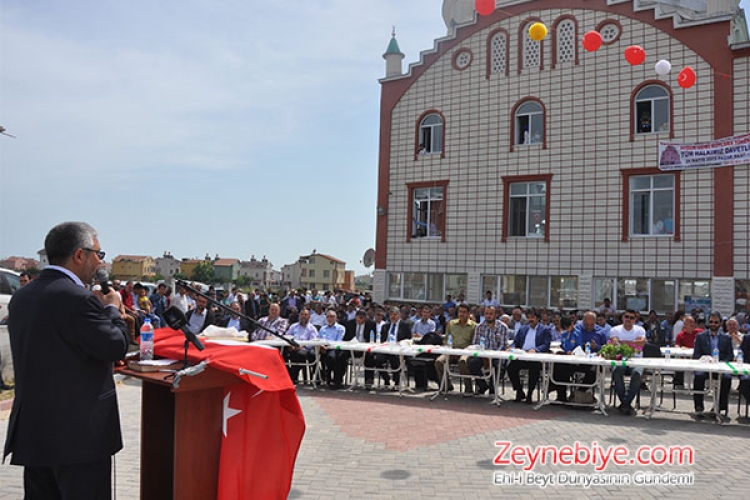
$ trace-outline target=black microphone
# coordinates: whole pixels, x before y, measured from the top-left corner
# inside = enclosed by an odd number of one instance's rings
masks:
[[[109,277],[107,272],[104,268],[100,268],[96,271],[95,280],[100,284],[102,293],[106,295],[110,292],[109,280],[108,282]]]
[[[198,337],[186,327],[187,323],[186,317],[182,310],[175,306],[171,306],[164,312],[163,317],[168,326],[174,330],[181,330],[184,334],[187,340],[189,341],[200,351],[204,350],[204,346]]]

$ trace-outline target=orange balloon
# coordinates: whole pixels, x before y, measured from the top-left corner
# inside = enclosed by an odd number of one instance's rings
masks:
[[[541,41],[546,37],[548,32],[547,28],[542,22],[536,22],[529,27],[529,35],[532,40],[537,41]]]

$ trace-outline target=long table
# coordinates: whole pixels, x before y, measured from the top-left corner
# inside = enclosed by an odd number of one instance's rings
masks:
[[[510,361],[515,359],[540,362],[542,364],[541,387],[542,398],[534,408],[538,409],[556,402],[549,399],[549,382],[560,383],[552,379],[555,365],[560,363],[593,366],[596,370],[596,381],[594,385],[599,396],[597,401],[590,404],[578,403],[578,405],[592,406],[606,416],[606,406],[604,402],[605,384],[608,367],[612,369],[618,366],[647,369],[654,374],[651,380],[651,396],[649,406],[646,412],[647,418],[651,418],[656,408],[656,393],[661,382],[662,372],[669,371],[682,371],[687,372],[700,371],[710,373],[708,389],[704,393],[713,392],[713,406],[718,419],[718,404],[721,393],[720,378],[725,375],[750,375],[750,363],[740,364],[726,362],[712,363],[684,358],[689,353],[692,357],[692,350],[673,348],[672,353],[673,358],[669,360],[662,358],[634,358],[618,361],[604,359],[598,356],[564,355],[548,353],[527,353],[519,350],[511,351],[482,350],[476,345],[462,350],[444,346],[418,345],[403,341],[397,344],[381,343],[365,343],[354,341],[330,341],[317,339],[306,341],[296,341],[301,345],[315,348],[318,361],[320,347],[353,352],[376,353],[398,356],[400,369],[399,395],[403,395],[407,383],[406,376],[406,359],[425,354],[478,357],[489,359],[495,385],[495,398],[493,403],[500,404],[499,391],[499,370],[495,370],[493,360]],[[445,363],[439,390],[433,397],[447,392],[449,372],[449,363]],[[289,345],[279,338],[254,342],[259,344],[282,348]],[[350,388],[356,387],[362,367],[355,372],[355,379]],[[578,385],[573,383],[561,383],[564,385]]]
[[[652,417],[656,408],[655,397],[661,383],[662,373],[666,371],[697,372],[705,372],[709,374],[708,383],[708,389],[704,390],[704,394],[710,393],[713,389],[713,412],[717,422],[721,421],[719,403],[721,396],[721,379],[726,375],[750,375],[750,364],[745,363],[741,364],[730,362],[707,362],[696,359],[672,359],[668,360],[660,358],[633,358],[622,362],[624,366],[639,367],[650,370],[654,376],[651,382],[651,397],[649,407],[646,413],[648,418]],[[693,390],[684,390],[688,393],[697,393]]]
[[[359,365],[355,365],[355,379],[348,389],[354,389],[358,384],[357,378],[364,369],[364,358],[366,353],[391,355],[399,357],[399,382],[398,387],[399,395],[402,396],[407,384],[406,371],[406,358],[417,356],[428,351],[423,348],[429,346],[415,346],[398,343],[393,344],[387,343],[371,343],[352,341],[329,341],[320,339],[295,341],[302,347],[314,347],[316,354],[316,363],[318,367],[314,379],[319,380],[320,351],[321,347],[332,350],[355,352],[363,353]],[[266,339],[254,343],[276,347],[285,348],[289,345],[281,339]],[[376,370],[384,370],[379,368]]]

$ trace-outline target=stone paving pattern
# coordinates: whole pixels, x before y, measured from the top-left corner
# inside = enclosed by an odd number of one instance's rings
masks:
[[[544,499],[548,498],[711,499],[746,499],[750,440],[750,421],[736,418],[736,395],[732,394],[729,426],[693,420],[688,415],[658,412],[653,419],[622,416],[613,408],[608,416],[585,410],[550,406],[537,411],[522,403],[507,402],[498,408],[479,397],[465,399],[456,394],[430,402],[430,393],[408,395],[400,399],[394,392],[337,391],[313,390],[299,385],[298,392],[308,428],[298,457],[290,499],[464,499],[506,497]],[[689,445],[695,448],[695,463],[691,466],[658,466],[644,467],[610,466],[605,473],[631,474],[639,470],[682,473],[693,472],[695,480],[692,486],[565,486],[493,485],[493,473],[522,473],[520,466],[494,466],[495,440],[510,440],[516,445],[572,445],[577,441],[590,446],[594,440],[603,446],[626,445],[632,454],[641,445]],[[127,500],[139,498],[140,382],[127,378],[118,384],[125,448],[116,457],[117,498]],[[22,499],[22,468],[5,464],[0,467],[0,500]],[[562,472],[594,473],[593,466],[546,465],[536,467],[533,472],[543,474]],[[0,435],[5,436],[9,411],[0,409]],[[688,398],[679,400],[679,408],[687,412],[693,406]]]

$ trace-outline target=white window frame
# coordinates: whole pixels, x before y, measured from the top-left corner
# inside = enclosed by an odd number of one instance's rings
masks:
[[[547,213],[549,208],[546,206],[548,183],[545,181],[522,181],[520,182],[511,182],[509,185],[510,192],[508,194],[509,198],[508,209],[508,238],[545,238]],[[513,209],[514,207],[513,200],[525,199],[524,234],[514,234],[513,231],[514,226],[513,222],[515,213]],[[533,210],[531,201],[535,198],[541,198],[543,202],[543,214],[539,223],[535,224],[536,228],[536,232],[530,231],[530,219]],[[541,185],[545,189],[540,193],[531,193],[531,185]],[[524,186],[524,194],[513,194],[514,187]]]
[[[630,186],[629,187],[629,221],[630,237],[666,237],[670,238],[674,235],[675,193],[675,178],[674,174],[669,173],[659,174],[635,175],[629,177]],[[671,192],[672,196],[671,206],[668,214],[663,214],[663,208],[661,213],[657,215],[667,215],[671,221],[671,231],[669,231],[669,226],[665,222],[666,218],[655,221],[654,218],[655,212],[654,201],[657,193],[663,193],[666,192]],[[647,226],[648,232],[636,232],[636,196],[648,193],[648,203]],[[655,182],[656,178],[671,178],[671,187],[655,187]],[[634,188],[635,183],[645,178],[649,179],[649,188]]]
[[[442,239],[442,229],[437,220],[432,220],[433,210],[433,203],[441,202],[440,210],[445,211],[445,192],[443,186],[434,186],[432,187],[421,187],[413,188],[412,225],[412,230],[411,239]],[[418,193],[426,193],[427,199],[418,199]],[[426,220],[421,222],[420,217],[422,213],[426,213]],[[440,196],[433,196],[435,190],[440,190]],[[424,229],[424,234],[420,234],[421,225]],[[421,206],[426,204],[426,207]]]
[[[635,131],[636,135],[668,133],[671,126],[670,121],[670,109],[671,105],[669,93],[663,86],[655,84],[645,86],[639,90],[634,99],[635,119]],[[643,122],[643,114],[648,112],[649,120],[648,130],[645,129]],[[657,117],[658,105],[666,101],[666,110],[660,110]],[[644,96],[644,94],[656,91],[664,95],[652,96]],[[666,116],[661,116],[661,113],[666,113]],[[648,106],[648,110],[644,109]]]
[[[437,113],[430,113],[421,120],[419,130],[419,143],[425,145],[425,154],[442,154],[444,145],[443,142],[443,131],[444,125],[442,117]],[[431,123],[426,122],[431,121]]]
[[[514,119],[516,136],[515,139],[515,144],[521,146],[543,144],[544,138],[544,110],[539,102],[533,100],[529,100],[522,103],[516,111]],[[528,130],[528,136],[525,135]]]

